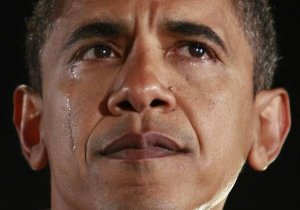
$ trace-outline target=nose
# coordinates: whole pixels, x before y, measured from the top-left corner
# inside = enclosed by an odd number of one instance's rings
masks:
[[[143,113],[147,110],[157,110],[164,113],[170,112],[174,110],[176,105],[176,100],[171,88],[163,84],[158,79],[155,73],[157,71],[151,71],[152,67],[156,64],[150,62],[150,64],[144,65],[140,62],[138,66],[133,67],[122,76],[121,82],[119,82],[120,85],[116,89],[109,97],[108,102],[108,108],[111,113],[116,116],[120,116],[124,113],[129,112]]]

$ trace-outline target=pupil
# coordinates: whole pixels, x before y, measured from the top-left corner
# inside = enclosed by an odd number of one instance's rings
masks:
[[[105,46],[97,46],[96,48],[95,46],[94,53],[96,57],[99,57],[101,58],[110,57],[111,53],[111,49],[109,47]]]
[[[205,55],[206,51],[200,44],[192,44],[194,45],[190,45],[189,50],[190,54],[194,57],[201,57]]]

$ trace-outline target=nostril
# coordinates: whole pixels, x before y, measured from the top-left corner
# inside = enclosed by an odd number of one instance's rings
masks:
[[[166,102],[165,102],[161,100],[156,99],[152,101],[150,105],[152,107],[162,106],[166,105]]]
[[[121,108],[123,110],[134,110],[134,108],[131,104],[131,103],[127,101],[124,101],[120,103],[119,102],[118,107]]]

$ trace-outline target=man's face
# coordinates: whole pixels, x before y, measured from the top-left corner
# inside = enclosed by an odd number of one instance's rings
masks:
[[[41,137],[46,146],[51,169],[53,207],[60,209],[190,209],[198,207],[212,207],[221,208],[241,169],[250,150],[253,125],[253,112],[252,54],[234,11],[234,7],[229,0],[152,0],[148,1],[134,0],[70,0],[65,3],[60,16],[54,23],[41,55],[43,91],[41,131]]]

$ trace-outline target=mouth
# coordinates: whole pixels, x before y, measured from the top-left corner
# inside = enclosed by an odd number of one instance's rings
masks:
[[[134,133],[130,133],[122,136],[112,141],[107,145],[100,151],[100,155],[108,158],[126,160],[132,161],[135,160],[151,159],[156,158],[160,158],[182,154],[189,152],[177,143],[176,141],[167,136],[160,133],[149,132],[141,134]]]

